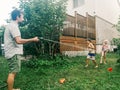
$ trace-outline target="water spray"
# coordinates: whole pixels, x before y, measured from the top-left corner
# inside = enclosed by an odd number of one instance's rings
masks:
[[[74,47],[80,49],[87,50],[87,49],[82,47],[73,45],[60,42],[48,39],[42,38],[44,37],[39,37],[40,40],[43,40],[55,43],[60,44],[67,46]]]

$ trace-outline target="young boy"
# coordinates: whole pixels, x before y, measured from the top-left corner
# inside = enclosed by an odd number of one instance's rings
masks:
[[[95,68],[99,67],[98,66],[95,59],[95,48],[91,40],[87,40],[88,46],[87,45],[88,49],[89,53],[88,53],[86,61],[86,63],[85,67],[88,67],[89,61],[89,60],[93,60],[91,61],[95,64]]]
[[[101,57],[100,63],[102,64],[102,61],[104,61],[104,64],[106,64],[106,55],[109,49],[108,42],[109,41],[105,40],[104,41],[102,46]],[[104,60],[102,60],[102,59],[103,59]]]

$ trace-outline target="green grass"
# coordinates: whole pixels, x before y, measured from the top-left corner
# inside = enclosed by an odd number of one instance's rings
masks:
[[[22,65],[22,69],[20,73],[17,76],[15,80],[15,87],[18,87],[22,89],[20,90],[120,90],[120,67],[117,63],[116,65],[116,61],[119,57],[119,56],[113,53],[109,53],[107,56],[107,62],[109,62],[105,65],[103,64],[101,65],[99,64],[100,56],[98,55],[97,54],[96,59],[99,65],[99,68],[95,69],[94,66],[94,65],[91,61],[88,68],[85,68],[84,66],[86,57],[74,57],[70,58],[68,57],[64,57],[64,60],[59,62],[62,64],[46,65],[40,66],[37,68],[28,68],[25,63],[27,62],[23,62]],[[7,76],[8,69],[6,61],[3,57],[0,57],[0,81],[6,80]],[[66,79],[65,83],[61,84],[60,85],[59,80],[60,78],[64,78]],[[112,72],[109,72],[106,70],[110,67],[114,68]]]

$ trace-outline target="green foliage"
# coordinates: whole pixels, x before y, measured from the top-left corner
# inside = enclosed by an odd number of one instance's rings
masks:
[[[117,27],[116,27],[119,32],[120,30],[120,16],[117,24]]]
[[[1,43],[2,45],[4,42],[4,34],[5,26],[0,26],[0,55],[2,55]]]
[[[63,26],[63,21],[65,20],[66,12],[66,0],[60,0],[56,1],[52,0],[20,0],[20,8],[24,11],[25,15],[25,21],[22,25],[21,23],[23,37],[26,38],[30,38],[35,36],[42,37],[46,39],[54,40],[59,42],[59,37],[61,34],[61,29]],[[34,44],[29,44],[29,46],[25,46],[25,49],[28,52],[33,52],[33,54],[38,54],[36,55],[47,53],[50,55],[52,55],[57,51],[58,53],[59,49],[59,44],[58,44],[51,42],[45,41],[41,41],[41,42]],[[31,50],[26,49],[27,48],[30,47],[29,49]],[[26,32],[27,34],[27,35],[25,34]]]
[[[120,38],[113,38],[113,40],[112,40],[115,46],[116,44],[117,47],[117,52],[120,56]]]
[[[40,74],[46,75],[46,70],[43,68],[59,68],[57,69],[63,68],[67,68],[70,63],[69,63],[67,59],[62,59],[64,58],[58,55],[53,59],[43,58],[32,59],[23,63],[24,66],[28,68],[35,69],[35,73],[39,75]]]
[[[117,46],[116,50],[115,51],[116,55],[117,53],[118,55],[117,63],[120,64],[120,38],[113,38],[112,40],[113,44]],[[119,67],[120,67],[120,66],[119,65]]]
[[[68,63],[67,60],[63,59],[64,58],[60,55],[58,55],[53,58],[55,59],[45,58],[44,57],[42,58],[43,57],[31,59],[24,63],[26,67],[27,66],[29,68],[37,68],[38,69],[42,67],[44,68],[47,67],[62,67],[60,66],[64,65]]]
[[[4,32],[5,30],[5,26],[0,26],[0,39],[1,41],[0,42],[3,43]]]
[[[113,40],[112,40],[114,44],[115,45],[119,45],[120,43],[120,38],[113,38]]]
[[[115,46],[116,44],[117,46],[117,52],[120,56],[120,38],[115,39],[117,38],[113,38],[113,40],[112,40]],[[120,16],[117,24],[116,27],[116,28],[120,33]]]

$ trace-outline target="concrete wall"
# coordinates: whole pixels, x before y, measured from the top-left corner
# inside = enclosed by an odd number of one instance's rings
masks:
[[[100,53],[101,51],[101,45],[104,39],[105,40],[106,39],[110,42],[111,42],[113,38],[119,38],[120,36],[119,32],[117,31],[115,27],[113,27],[113,24],[107,21],[100,17],[96,16],[96,39],[97,49],[97,53]],[[110,45],[112,51],[113,46]],[[110,44],[112,43],[108,43]]]
[[[95,0],[95,9],[96,15],[97,15],[110,22],[114,24],[115,24],[119,21],[118,20],[120,13],[120,6],[118,4],[117,0]]]
[[[94,0],[85,0],[85,2],[82,6],[75,8],[73,8],[73,0],[68,0],[67,11],[68,14],[70,15],[74,15],[75,10],[76,11],[81,15],[86,16],[86,12],[87,12],[91,15],[94,15],[95,9],[95,4]]]
[[[108,21],[114,24],[115,24],[119,21],[118,20],[120,13],[120,6],[118,4],[117,0],[84,0],[85,2],[83,5],[77,8],[73,8],[73,0],[68,0],[67,11],[68,14],[70,15],[74,15],[74,11],[76,11],[80,14],[84,16],[86,16],[86,12],[90,13],[89,14],[94,16],[95,15],[99,16]]]

